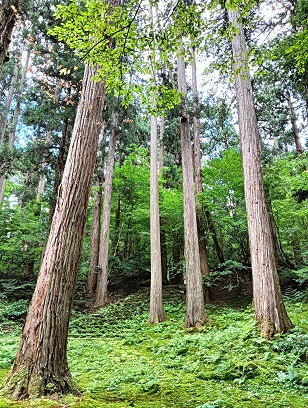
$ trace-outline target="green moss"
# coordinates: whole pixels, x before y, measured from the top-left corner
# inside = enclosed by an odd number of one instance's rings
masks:
[[[308,406],[306,365],[308,360],[308,336],[303,323],[307,318],[307,304],[302,304],[300,313],[298,305],[289,303],[288,313],[300,316],[299,320],[300,326],[289,334],[276,337],[272,342],[260,336],[254,324],[252,307],[236,307],[220,305],[207,305],[207,311],[212,321],[201,331],[183,329],[183,318],[186,313],[182,303],[173,293],[172,300],[166,301],[166,308],[168,320],[157,325],[147,324],[148,314],[146,308],[148,294],[145,292],[131,297],[121,304],[108,306],[105,310],[86,315],[75,313],[71,324],[72,332],[68,346],[69,353],[68,358],[73,377],[84,395],[80,398],[70,396],[57,400],[47,399],[19,402],[18,407],[48,407],[52,408],[68,406],[82,408],[130,408],[186,408],[285,408],[289,407],[304,408]],[[4,336],[0,351],[9,340],[9,336]],[[6,376],[8,370],[1,370],[0,378]],[[15,407],[15,405],[0,405],[4,407]],[[0,400],[0,404],[8,404],[4,401]],[[11,349],[12,357],[16,350]]]

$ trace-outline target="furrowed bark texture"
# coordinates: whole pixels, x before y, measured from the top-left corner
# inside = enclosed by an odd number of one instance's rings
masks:
[[[91,67],[87,64],[85,69],[82,92],[77,112],[71,143],[61,185],[59,189],[57,202],[50,233],[40,270],[36,287],[28,313],[17,355],[10,373],[4,384],[4,393],[14,398],[35,397],[55,393],[59,394],[71,392],[77,393],[77,389],[72,379],[67,362],[67,346],[68,326],[80,256],[91,183],[96,157],[98,138],[101,126],[101,119],[104,96],[104,84],[92,82],[91,78],[97,69]]]
[[[5,1],[0,7],[0,76],[2,72],[2,67],[7,57],[7,53],[11,39],[12,34],[13,30],[17,17],[16,13],[13,8],[8,4],[11,2]]]
[[[158,161],[157,144],[158,140],[157,133],[157,117],[151,116],[151,148],[150,169],[151,173],[150,182],[150,237],[151,259],[151,277],[150,300],[150,308],[149,323],[158,323],[164,321],[165,317],[162,294],[162,271],[161,254],[160,231],[159,203],[158,180]]]
[[[263,336],[270,338],[276,333],[288,331],[292,326],[285,309],[279,283],[272,238],[267,210],[263,181],[261,161],[261,146],[250,78],[246,58],[246,46],[243,28],[240,22],[240,15],[238,11],[228,10],[229,22],[238,29],[238,33],[233,37],[232,42],[235,74],[235,84],[237,101],[238,117],[243,163],[245,196],[247,213],[253,280],[253,290],[255,314],[255,318]]]
[[[104,194],[101,229],[99,255],[97,281],[95,305],[97,307],[104,307],[108,302],[108,264],[109,244],[110,222],[112,188],[112,180],[114,169],[114,160],[116,145],[118,121],[118,112],[114,111],[112,115],[112,128],[110,136],[108,156],[107,160],[104,190]]]
[[[181,146],[182,154],[183,193],[184,207],[184,246],[186,274],[186,303],[187,309],[185,321],[186,327],[195,327],[202,326],[207,322],[207,318],[204,308],[204,301],[200,263],[197,225],[196,216],[196,207],[194,191],[192,152],[190,138],[189,123],[186,106],[186,98],[187,92],[185,70],[185,64],[183,59],[180,55],[178,58],[178,89],[183,95],[180,123]]]

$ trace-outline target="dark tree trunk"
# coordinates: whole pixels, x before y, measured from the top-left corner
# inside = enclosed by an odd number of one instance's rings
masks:
[[[89,196],[96,157],[98,138],[101,126],[101,117],[105,91],[103,82],[92,82],[91,77],[97,72],[97,68],[92,68],[87,64],[85,69],[82,92],[77,112],[71,143],[61,185],[58,192],[58,197],[49,237],[42,262],[36,287],[28,313],[17,355],[10,373],[4,384],[3,392],[13,398],[36,397],[49,394],[77,393],[77,388],[70,374],[67,359],[67,348],[68,326],[79,264]]]
[[[287,331],[293,326],[285,310],[279,283],[271,230],[267,210],[263,181],[261,159],[261,145],[253,97],[252,87],[246,58],[247,56],[244,32],[241,22],[241,17],[239,11],[228,10],[229,22],[238,30],[232,40],[232,47],[234,62],[236,96],[243,163],[245,197],[247,214],[253,281],[253,290],[255,314],[256,321],[261,331],[262,336],[270,338],[279,333]]]
[[[297,151],[297,152],[301,153],[303,152],[303,148],[300,140],[300,136],[299,129],[297,124],[296,117],[294,110],[293,104],[292,102],[291,95],[288,91],[287,96],[287,100],[289,112],[292,128],[294,139],[295,147]]]
[[[2,67],[4,63],[7,59],[7,54],[13,30],[17,17],[17,11],[14,5],[10,4],[14,2],[4,1],[0,7],[0,76],[2,72]]]

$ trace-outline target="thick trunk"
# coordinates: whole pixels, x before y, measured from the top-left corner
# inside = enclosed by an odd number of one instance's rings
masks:
[[[198,95],[197,78],[196,63],[195,52],[193,49],[192,54],[193,59],[192,70],[192,89],[194,101],[193,107],[194,107],[193,123],[194,137],[194,161],[193,159],[194,167],[195,181],[197,197],[196,201],[197,207],[197,223],[199,246],[200,264],[201,272],[202,276],[209,276],[209,270],[207,252],[205,237],[205,229],[204,220],[202,216],[202,205],[200,204],[198,194],[201,194],[203,190],[202,186],[201,167],[201,158],[200,135],[199,106]],[[209,288],[206,286],[204,286],[204,292],[205,302],[209,301]]]
[[[2,67],[4,63],[7,59],[7,54],[15,22],[17,18],[17,14],[13,7],[6,4],[2,4],[4,5],[0,5],[0,76],[2,72]]]
[[[185,63],[182,57],[178,56],[178,89],[183,94],[180,124],[182,159],[183,191],[184,209],[184,244],[186,275],[186,303],[187,309],[185,323],[186,327],[195,327],[202,326],[207,322],[207,318],[204,308],[204,301],[200,263],[196,211],[196,207],[194,191],[193,168],[189,124],[186,105],[186,98],[187,92],[185,70]]]
[[[29,396],[34,397],[49,394],[59,394],[77,391],[69,370],[67,359],[67,347],[68,327],[80,257],[89,196],[97,149],[98,138],[101,126],[101,118],[104,96],[104,84],[100,82],[92,82],[91,77],[97,72],[97,68],[91,68],[88,64],[85,69],[82,92],[77,112],[71,145],[69,151],[61,185],[59,189],[57,203],[45,252],[43,258],[36,287],[28,313],[17,355],[10,373],[4,384],[4,393],[17,399]]]
[[[287,96],[287,100],[289,112],[292,128],[294,139],[295,147],[297,151],[297,152],[301,153],[303,152],[303,148],[300,140],[300,136],[299,129],[297,123],[293,105],[290,93],[288,92]]]
[[[112,180],[114,168],[114,160],[116,144],[118,120],[118,112],[114,111],[112,117],[112,128],[110,136],[108,156],[107,160],[105,181],[104,188],[104,195],[102,216],[102,220],[100,240],[99,256],[97,280],[96,295],[95,303],[96,307],[104,307],[108,302],[108,265],[109,243],[110,221],[112,186]]]
[[[151,147],[150,170],[151,173],[150,178],[150,237],[151,259],[151,277],[150,300],[150,310],[149,323],[158,323],[164,321],[165,317],[162,295],[162,273],[161,256],[160,233],[159,201],[158,184],[158,174],[157,133],[157,118],[151,115]]]
[[[288,331],[292,326],[285,309],[279,283],[272,238],[267,211],[261,164],[261,146],[249,72],[246,59],[246,46],[243,28],[240,22],[240,15],[238,11],[228,10],[229,19],[232,25],[238,29],[237,33],[232,39],[232,47],[234,62],[236,95],[237,99],[238,118],[240,134],[243,163],[245,197],[247,213],[253,281],[253,290],[255,313],[255,318],[263,336],[270,338],[276,333]]]

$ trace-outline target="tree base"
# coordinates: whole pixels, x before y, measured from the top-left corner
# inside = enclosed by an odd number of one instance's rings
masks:
[[[36,398],[50,396],[58,397],[63,395],[70,394],[77,396],[82,396],[76,385],[69,373],[63,377],[52,375],[34,374],[30,374],[28,368],[24,367],[15,372],[11,372],[2,385],[0,395],[6,398],[16,400],[21,400],[29,398]]]

